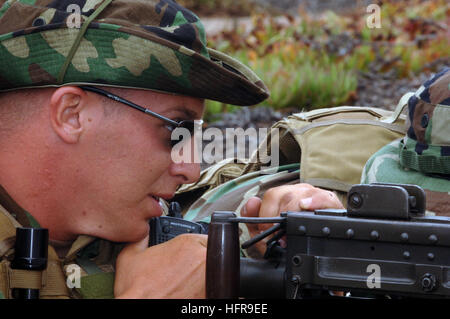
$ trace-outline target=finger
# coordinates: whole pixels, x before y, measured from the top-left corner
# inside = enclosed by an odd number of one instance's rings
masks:
[[[274,217],[278,215],[278,213],[280,205],[279,196],[282,196],[280,192],[274,194],[268,193],[270,194],[265,194],[262,200],[261,205],[259,212],[259,217],[261,217],[265,218]],[[273,224],[269,224],[263,223],[265,224],[256,224],[257,230],[258,228],[258,233],[267,229],[273,226]]]
[[[298,210],[298,202],[302,199],[310,197],[318,190],[312,186],[308,184],[296,184],[294,185],[289,185],[273,188],[266,192],[263,198],[262,206],[260,214],[260,217],[273,217],[278,216],[280,212],[290,210]]]
[[[207,248],[207,239],[208,239],[207,235],[203,234],[185,234],[188,235],[195,236],[195,240],[202,246],[206,248]]]
[[[312,197],[306,198],[301,201],[301,208],[306,210],[310,210],[312,211],[318,209],[327,209],[331,208],[340,209],[344,208],[344,207],[338,198],[333,192],[329,191],[323,191],[314,194]]]
[[[261,199],[257,197],[251,197],[243,207],[242,206],[241,212],[241,216],[244,217],[257,217],[259,216],[259,212],[261,205]]]
[[[244,217],[258,217],[261,205],[261,199],[257,197],[251,197],[247,202],[242,208],[241,211],[241,216]],[[252,237],[259,233],[258,226],[257,224],[246,224],[249,231],[251,237]]]
[[[310,196],[314,192],[314,188],[310,185],[306,184],[298,184],[294,185],[288,185],[274,188],[266,192],[263,198],[262,202],[259,217],[274,217],[278,216],[281,212],[286,211],[297,211],[299,208],[299,202],[302,198],[306,198]],[[265,230],[271,227],[271,224],[260,224],[260,230]]]
[[[294,211],[298,211],[304,209],[305,205],[304,203],[307,203],[309,198],[313,195],[316,189],[309,187],[297,187],[292,192],[285,194],[281,200],[280,205],[279,212]]]
[[[172,239],[161,244],[159,245],[182,245],[182,249],[186,250],[197,245],[203,246],[205,249],[207,246],[207,240],[208,236],[204,234],[185,233],[177,236]]]

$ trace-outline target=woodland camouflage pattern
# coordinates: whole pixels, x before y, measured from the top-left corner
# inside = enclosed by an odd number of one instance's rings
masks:
[[[210,99],[237,105],[251,105],[259,103],[268,97],[268,90],[257,76],[248,68],[239,62],[221,53],[207,48],[205,30],[199,18],[193,13],[170,0],[115,0],[108,4],[90,23],[78,45],[74,44],[83,24],[102,4],[105,0],[0,0],[0,90],[6,90],[29,87],[58,86],[72,83],[97,84],[146,89]],[[72,5],[77,5],[81,14],[79,26],[74,13]],[[69,63],[66,71],[63,67],[64,63]],[[70,57],[71,49],[75,53]]]
[[[450,68],[446,68],[424,83],[415,94],[408,101],[408,113],[409,127],[406,136],[401,143],[400,158],[402,166],[425,173],[450,174]]]
[[[381,182],[392,183],[413,184],[421,186],[426,192],[427,198],[427,211],[441,215],[450,215],[449,209],[450,205],[450,68],[446,68],[435,75],[422,85],[408,101],[408,111],[407,132],[406,136],[387,145],[374,154],[368,161],[363,171],[361,182],[366,183]]]
[[[280,166],[270,173],[258,171],[243,174],[246,165],[239,163],[234,163],[229,160],[225,160],[203,171],[198,182],[188,185],[184,185],[178,190],[174,200],[178,201],[185,210],[184,219],[195,221],[210,222],[211,214],[216,211],[230,211],[234,212],[239,216],[241,210],[250,197],[256,196],[262,198],[264,193],[269,189],[275,186],[296,184],[300,182],[299,177],[300,165],[296,163]],[[239,239],[241,244],[250,239],[250,235],[246,225],[240,222],[239,227],[240,232]],[[243,255],[259,258],[261,257],[256,250],[251,247],[248,250],[242,250]],[[186,199],[196,199],[192,202]],[[195,191],[202,193],[197,195]]]

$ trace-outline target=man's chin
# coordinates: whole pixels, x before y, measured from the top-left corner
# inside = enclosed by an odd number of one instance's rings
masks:
[[[104,239],[110,241],[120,243],[135,243],[144,240],[146,237],[148,241],[148,238],[150,229],[148,223],[145,224],[147,225],[139,227],[140,228],[135,227],[131,230],[123,231],[125,230],[117,230],[114,232],[103,233],[99,233],[91,235],[92,236]]]
[[[121,242],[134,243],[139,242],[147,238],[147,240],[148,242],[149,232],[150,229],[148,223],[146,228],[145,226],[145,229],[139,231],[136,229],[132,232],[128,234],[128,236],[124,237],[122,241],[121,239]]]

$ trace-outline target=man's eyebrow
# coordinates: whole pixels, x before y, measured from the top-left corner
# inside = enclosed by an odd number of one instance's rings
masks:
[[[187,108],[182,106],[174,106],[176,107],[169,108],[168,107],[167,112],[172,112],[177,111],[184,114],[186,117],[186,119],[200,119],[201,117],[198,113]]]

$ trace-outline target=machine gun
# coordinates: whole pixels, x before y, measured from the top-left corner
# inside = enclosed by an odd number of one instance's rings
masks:
[[[386,184],[355,185],[350,189],[347,199],[347,210],[317,210],[313,212],[283,212],[278,218],[241,218],[230,212],[214,212],[209,228],[206,272],[206,298],[313,298],[333,295],[333,290],[350,297],[378,297],[401,298],[409,297],[450,298],[450,217],[425,216],[425,193],[420,187],[412,185]],[[272,223],[276,225],[241,245],[244,249],[273,234],[267,242],[267,249],[263,260],[240,257],[238,223]],[[281,247],[278,240],[286,235],[286,247]]]

